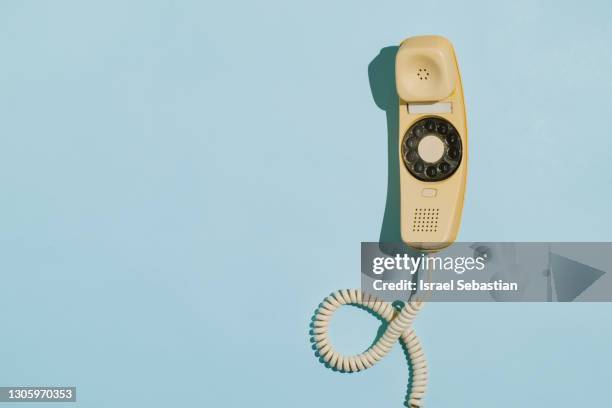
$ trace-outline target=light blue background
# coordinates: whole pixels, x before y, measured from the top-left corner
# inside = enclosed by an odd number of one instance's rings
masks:
[[[381,49],[412,35],[435,33],[449,37],[456,47],[462,71],[470,125],[470,174],[461,237],[465,241],[500,240],[611,240],[610,195],[612,31],[610,2],[517,1],[278,2],[14,1],[0,4],[0,187],[0,271],[0,385],[77,385],[79,404],[84,407],[253,406],[401,406],[408,376],[399,346],[374,369],[346,376],[326,369],[312,356],[307,327],[315,307],[333,289],[359,286],[359,242],[378,239],[386,197],[387,153],[385,116],[372,101],[366,67]],[[431,365],[429,407],[605,406],[609,400],[612,325],[609,304],[429,304],[416,323]],[[374,336],[378,322],[360,310],[341,310],[331,332],[336,345],[347,352],[359,352]]]

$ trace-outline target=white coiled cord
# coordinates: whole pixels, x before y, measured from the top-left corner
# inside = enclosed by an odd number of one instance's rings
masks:
[[[421,407],[427,384],[427,364],[421,344],[412,326],[412,322],[423,305],[421,301],[407,302],[399,312],[391,303],[382,301],[375,297],[356,289],[337,291],[325,299],[315,313],[312,333],[315,346],[320,356],[329,366],[344,372],[355,372],[364,370],[369,368],[385,357],[398,339],[403,344],[409,356],[411,371],[411,378],[407,400],[408,407],[413,408]],[[360,354],[352,356],[345,356],[336,351],[331,344],[328,331],[331,318],[334,312],[343,305],[354,305],[370,311],[384,319],[388,324],[382,336],[367,350]]]

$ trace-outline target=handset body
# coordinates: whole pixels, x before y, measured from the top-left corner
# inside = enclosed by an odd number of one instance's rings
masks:
[[[401,231],[402,239],[408,246],[427,251],[435,251],[450,245],[456,238],[460,225],[467,175],[467,157],[468,145],[466,115],[462,84],[454,49],[448,40],[439,36],[422,36],[408,38],[402,42],[396,57],[396,84],[399,97],[399,130]]]

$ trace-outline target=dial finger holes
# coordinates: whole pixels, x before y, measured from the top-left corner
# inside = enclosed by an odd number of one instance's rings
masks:
[[[416,162],[414,166],[414,171],[417,173],[423,173],[425,167],[424,163],[420,160]]]
[[[442,174],[444,174],[448,172],[450,168],[450,165],[446,162],[442,162],[438,164],[438,171]]]
[[[401,157],[405,167],[415,178],[424,181],[440,181],[452,176],[461,163],[462,153],[462,144],[458,132],[449,121],[440,117],[431,116],[422,119],[414,123],[405,134],[401,146]]]
[[[414,149],[418,146],[419,142],[419,138],[417,137],[411,137],[407,139],[405,144],[408,149]]]
[[[406,153],[405,158],[408,162],[414,162],[418,160],[419,158],[417,151],[413,150],[411,150]]]

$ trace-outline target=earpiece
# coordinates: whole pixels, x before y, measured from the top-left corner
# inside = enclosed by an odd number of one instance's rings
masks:
[[[422,250],[439,250],[449,245],[455,240],[460,224],[467,173],[467,127],[463,91],[457,62],[452,45],[447,39],[439,36],[421,36],[409,38],[403,41],[396,56],[396,83],[399,100],[399,128],[401,227],[402,240],[409,246]]]
[[[398,95],[403,101],[416,103],[441,101],[451,96],[455,90],[458,77],[453,49],[448,40],[438,36],[423,36],[409,38],[403,41],[396,57],[396,83]]]

